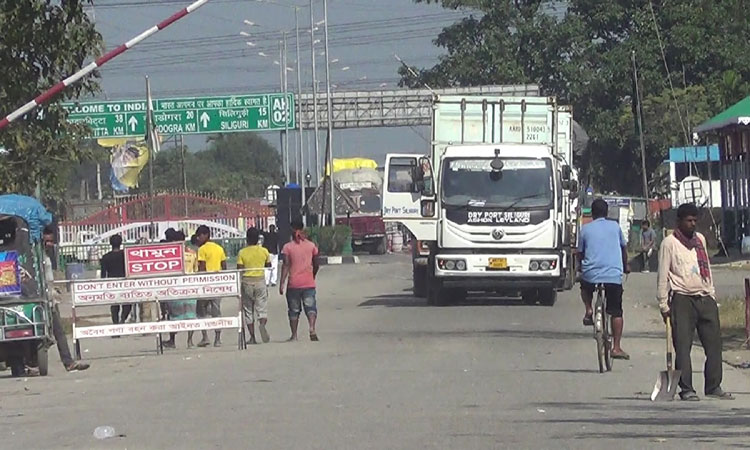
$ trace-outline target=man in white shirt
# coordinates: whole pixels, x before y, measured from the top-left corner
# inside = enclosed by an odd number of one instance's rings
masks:
[[[670,319],[673,326],[673,340],[676,354],[675,367],[681,371],[680,385],[681,389],[680,396],[682,400],[691,401],[699,400],[692,383],[691,349],[696,328],[706,356],[706,361],[704,369],[705,381],[704,393],[708,397],[729,400],[733,399],[732,395],[722,390],[721,385],[723,373],[722,362],[722,344],[718,309],[708,255],[707,255],[704,236],[696,230],[698,210],[694,204],[683,204],[677,209],[678,228],[662,242],[659,255],[658,285],[657,300],[664,320]]]

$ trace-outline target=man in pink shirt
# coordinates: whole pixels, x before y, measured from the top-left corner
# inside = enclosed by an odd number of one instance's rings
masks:
[[[288,313],[291,331],[290,341],[296,341],[299,317],[303,307],[309,323],[310,341],[318,341],[315,327],[317,315],[316,298],[316,277],[319,267],[317,259],[318,249],[315,244],[307,239],[303,231],[304,225],[298,220],[291,223],[292,233],[292,240],[285,245],[282,250],[283,262],[281,278],[279,285],[279,293],[284,296],[284,286],[288,285],[286,295],[288,307]]]

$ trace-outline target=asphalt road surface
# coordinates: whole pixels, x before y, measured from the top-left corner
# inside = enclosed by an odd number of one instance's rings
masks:
[[[318,343],[308,342],[306,325],[301,325],[299,343],[283,343],[288,336],[284,301],[275,292],[271,297],[269,328],[273,342],[239,351],[234,348],[236,334],[225,331],[224,348],[186,350],[184,334],[178,336],[178,349],[156,356],[153,337],[83,340],[84,357],[92,363],[90,371],[66,374],[53,352],[49,377],[21,379],[0,378],[0,448],[75,448],[148,449],[179,448],[338,449],[421,449],[556,448],[595,449],[748,447],[750,428],[750,378],[739,370],[726,368],[724,388],[736,394],[736,402],[704,400],[698,403],[652,403],[647,399],[664,359],[663,329],[653,305],[655,274],[632,274],[626,284],[626,336],[622,344],[632,357],[631,362],[616,361],[613,373],[598,374],[594,339],[581,324],[582,310],[576,289],[561,295],[555,308],[525,306],[514,300],[471,297],[459,306],[429,307],[410,295],[410,263],[404,255],[367,258],[358,266],[323,267],[320,275]],[[740,292],[742,272],[716,272],[720,293]],[[98,425],[114,426],[118,437],[98,442],[91,434]],[[700,349],[695,349],[695,368],[700,371],[703,360]],[[702,389],[702,374],[695,373],[696,388]]]

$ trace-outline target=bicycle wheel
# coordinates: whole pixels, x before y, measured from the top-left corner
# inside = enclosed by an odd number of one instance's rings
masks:
[[[599,373],[604,373],[606,369],[606,343],[604,331],[604,314],[601,295],[600,292],[597,296],[596,302],[594,308],[594,335],[597,345],[597,353],[599,369]]]
[[[613,360],[611,351],[612,347],[612,337],[610,333],[610,317],[605,310],[603,313],[603,326],[604,356],[604,360],[606,371],[612,371],[613,364]]]

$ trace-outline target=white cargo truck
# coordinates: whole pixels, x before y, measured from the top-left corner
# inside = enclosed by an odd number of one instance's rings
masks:
[[[571,202],[579,190],[572,168],[573,144],[571,107],[557,105],[554,97],[436,96],[433,104],[432,142],[430,155],[391,154],[387,156],[383,202],[383,219],[405,225],[417,240],[413,248],[414,294],[428,297],[428,304],[438,305],[460,300],[470,291],[494,292],[521,297],[527,303],[554,305],[558,291],[571,288],[573,283],[576,232]]]

